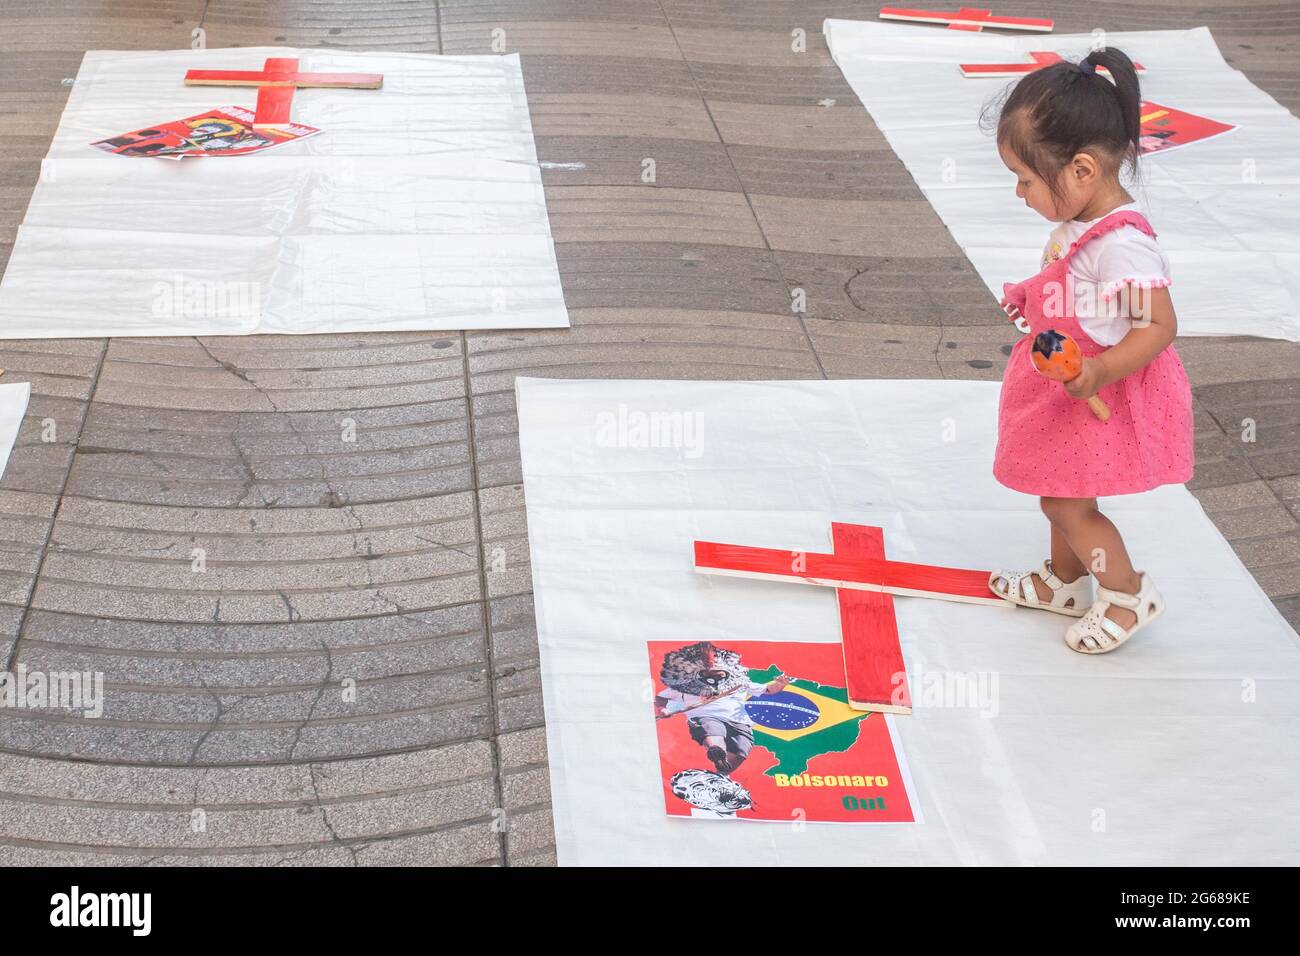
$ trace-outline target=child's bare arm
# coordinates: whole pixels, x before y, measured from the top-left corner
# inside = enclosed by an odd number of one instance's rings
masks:
[[[1174,340],[1177,330],[1177,320],[1168,288],[1143,289],[1138,303],[1130,305],[1130,315],[1134,323],[1133,327],[1121,341],[1098,356],[1084,359],[1080,375],[1064,384],[1069,394],[1078,399],[1089,399],[1102,388],[1125,377],[1148,364]]]

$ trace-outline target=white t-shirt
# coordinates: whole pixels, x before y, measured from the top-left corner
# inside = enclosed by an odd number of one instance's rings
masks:
[[[668,687],[659,692],[658,696],[670,701],[679,701],[684,705],[682,709],[689,709],[688,717],[714,717],[745,726],[751,722],[743,705],[751,697],[763,694],[767,685],[751,682],[746,689],[698,706],[704,697],[686,694]],[[681,712],[675,709],[671,712]]]
[[[1130,225],[1124,225],[1090,241],[1079,249],[1071,259],[1069,269],[1074,286],[1074,306],[1079,325],[1099,345],[1110,346],[1120,342],[1132,327],[1131,319],[1115,308],[1116,293],[1126,285],[1147,289],[1168,286],[1171,282],[1170,265],[1153,237]],[[1085,222],[1072,220],[1058,224],[1051,233],[1042,255],[1043,268],[1060,258],[1069,247],[1100,219]],[[1142,212],[1135,202],[1118,207],[1111,212],[1127,211]]]

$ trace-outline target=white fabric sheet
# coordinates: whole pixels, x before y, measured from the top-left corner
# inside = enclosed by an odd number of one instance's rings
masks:
[[[894,720],[926,822],[914,825],[875,826],[755,824],[728,826],[665,816],[645,651],[647,640],[838,640],[839,623],[832,589],[694,574],[691,541],[700,539],[799,550],[828,550],[831,520],[880,525],[891,558],[968,567],[1032,567],[1045,556],[1048,532],[1035,500],[1000,487],[991,476],[998,384],[954,381],[704,382],[518,380],[519,419],[559,862],[692,866],[776,864],[1294,864],[1300,861],[1300,824],[1293,809],[1300,784],[1300,648],[1295,635],[1191,496],[1180,486],[1106,502],[1141,567],[1149,571],[1169,600],[1167,615],[1119,651],[1098,657],[1074,653],[1061,640],[1068,619],[1040,612],[911,598],[894,600],[916,713]],[[691,447],[640,447],[601,428],[607,417],[652,412],[694,415]],[[925,700],[951,674],[997,678],[996,716]]]
[[[1130,190],[1143,206],[1173,267],[1173,297],[1183,335],[1249,335],[1300,341],[1300,120],[1224,61],[1208,29],[1107,33],[1104,40],[1142,63],[1148,72],[1140,78],[1144,99],[1237,126],[1232,132],[1139,160],[1140,179]],[[848,82],[990,289],[1000,298],[1004,281],[1018,281],[1036,272],[1051,225],[1016,199],[1014,176],[1001,164],[992,135],[979,128],[980,109],[1014,80],[963,78],[958,63],[1028,62],[1028,51],[1052,51],[1076,61],[1088,53],[1094,38],[1087,35],[1003,36],[887,23],[827,20],[823,27],[832,55]]]
[[[0,336],[11,338],[560,327],[569,325],[554,253],[519,59],[511,56],[444,56],[271,48],[86,53],[0,286]],[[249,156],[173,160],[107,155],[88,146],[92,141],[230,104],[253,108],[257,89],[183,85],[187,68],[260,70],[267,56],[298,57],[302,71],[384,73],[382,90],[297,90],[291,118],[324,131],[314,137]]]
[[[0,477],[2,477],[18,435],[30,399],[31,383],[24,382],[0,385]]]

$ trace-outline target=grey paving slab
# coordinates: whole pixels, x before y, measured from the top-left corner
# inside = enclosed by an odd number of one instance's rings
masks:
[[[790,308],[790,296],[771,253],[760,249],[668,243],[645,244],[607,242],[557,244],[555,250],[569,308],[614,308],[631,309],[664,308],[786,313]]]
[[[488,822],[481,822],[468,826],[454,827],[412,836],[369,840],[356,847],[354,854],[355,864],[365,866],[426,866],[431,864],[465,866],[499,865],[502,861],[501,838]]]
[[[301,620],[261,623],[215,622],[208,620],[188,624],[60,613],[33,608],[26,616],[24,634],[36,642],[109,651],[160,654],[169,652],[194,657],[205,655],[214,658],[268,657],[370,649],[424,642],[482,643],[483,609],[473,602],[414,611],[403,611],[383,616],[380,628],[373,617],[314,622]]]
[[[508,829],[506,834],[507,858],[512,862],[518,859],[522,860],[532,853],[554,852],[554,827],[549,808],[545,808],[508,814]]]
[[[520,767],[545,766],[547,758],[545,733],[541,727],[534,729],[502,734],[498,738],[498,747],[502,766],[507,769]]]
[[[764,196],[805,198],[838,201],[891,201],[914,199],[916,186],[899,159],[889,149],[819,149],[814,156],[804,149],[739,144],[727,146],[727,153],[737,172],[749,188]]]
[[[644,186],[658,188],[728,191],[739,191],[739,182],[722,144],[713,137],[711,127],[706,130],[712,141],[706,142],[651,136],[537,136],[537,152],[543,167],[543,183],[547,186]]]
[[[624,23],[646,23],[658,26],[665,22],[657,7],[639,0],[440,0],[440,13],[444,23],[483,22],[488,23],[514,19],[534,21],[566,22],[572,20],[588,21],[595,20]]]
[[[742,193],[713,190],[679,189],[656,185],[635,184],[615,186],[578,186],[556,187],[548,191],[548,215],[556,243],[605,241],[620,242],[692,242],[733,247],[763,247],[763,237]]]
[[[625,56],[667,61],[679,66],[680,56],[674,36],[667,23],[658,18],[642,22],[607,20],[597,15],[589,18],[572,18],[556,23],[544,15],[532,14],[521,10],[506,18],[450,20],[441,25],[444,53],[456,54],[521,53],[527,55],[599,56]]]
[[[378,753],[434,746],[490,735],[494,729],[493,715],[486,700],[477,699],[373,717],[339,720],[307,718],[246,726],[223,722],[225,715],[212,712],[208,720],[158,726],[153,722],[136,720],[116,721],[69,716],[63,719],[50,712],[35,717],[31,711],[15,711],[0,722],[0,748],[10,753],[33,754],[70,759],[175,766],[200,765],[229,766],[365,757]],[[539,717],[524,726],[537,726]]]
[[[590,139],[598,152],[610,138],[637,137],[656,137],[664,142],[662,149],[690,148],[694,143],[717,144],[718,134],[713,118],[703,102],[667,93],[588,91],[550,93],[540,92],[529,83],[529,106],[535,136],[541,141],[559,137],[570,143],[578,139]],[[568,153],[542,153],[539,144],[539,161],[552,163],[585,161]],[[544,171],[544,183],[552,175],[552,171]]]
[[[511,810],[522,807],[535,807],[548,805],[550,801],[549,774],[545,766],[519,770],[503,772],[502,783],[506,810]]]
[[[518,852],[512,855],[510,865],[525,867],[553,867],[558,865],[555,848],[553,845],[536,851],[528,852]]]
[[[753,64],[721,63],[708,59],[692,61],[691,72],[706,99],[780,106],[805,106],[818,104],[821,100],[852,101],[855,97],[842,74],[824,52],[816,57],[815,64],[802,64],[799,68],[782,70],[774,69],[768,64]],[[707,49],[702,49],[701,56],[709,56]]]
[[[889,325],[966,326],[987,324],[1006,329],[1010,325],[974,269],[961,254],[912,256],[867,256],[781,251],[775,257],[786,281],[793,287],[805,290],[807,315],[811,319],[855,321]]]
[[[201,17],[209,46],[252,46],[280,44],[310,48],[320,46],[367,49],[387,49],[435,53],[440,51],[438,24],[438,0],[412,0],[400,4],[363,0],[325,6],[304,2],[261,3],[256,0],[207,0]]]
[[[660,58],[644,58],[631,54],[622,56],[602,55],[523,53],[522,59],[529,95],[565,93],[583,95],[644,95],[688,99],[696,97],[696,84],[687,65],[683,62]],[[483,52],[479,50],[465,49],[457,52]]]
[[[171,867],[194,866],[316,867],[321,866],[466,866],[499,865],[501,860],[500,836],[482,821],[465,825],[455,825],[413,835],[368,837],[259,849],[224,850],[220,848],[190,849],[183,853],[174,848],[162,851],[157,848],[104,848],[94,852],[62,849],[57,845],[0,845],[0,866],[154,866]]]

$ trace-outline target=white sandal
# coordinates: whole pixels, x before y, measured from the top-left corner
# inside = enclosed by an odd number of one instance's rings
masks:
[[[1077,617],[1084,616],[1093,602],[1090,576],[1086,572],[1073,582],[1066,584],[1053,571],[1050,560],[1045,560],[1040,568],[1033,571],[1018,572],[996,571],[991,574],[988,584],[993,593],[1012,604]],[[1053,593],[1049,603],[1044,603],[1039,597],[1032,579],[1035,573]],[[1005,587],[997,587],[998,581],[1005,582]]]
[[[1087,654],[1101,654],[1114,650],[1130,639],[1135,633],[1153,622],[1164,612],[1167,604],[1146,573],[1140,573],[1140,588],[1136,594],[1119,592],[1103,587],[1098,587],[1098,598],[1082,619],[1069,627],[1064,640],[1073,650]],[[1138,618],[1132,628],[1127,630],[1104,615],[1112,604],[1134,611]]]

